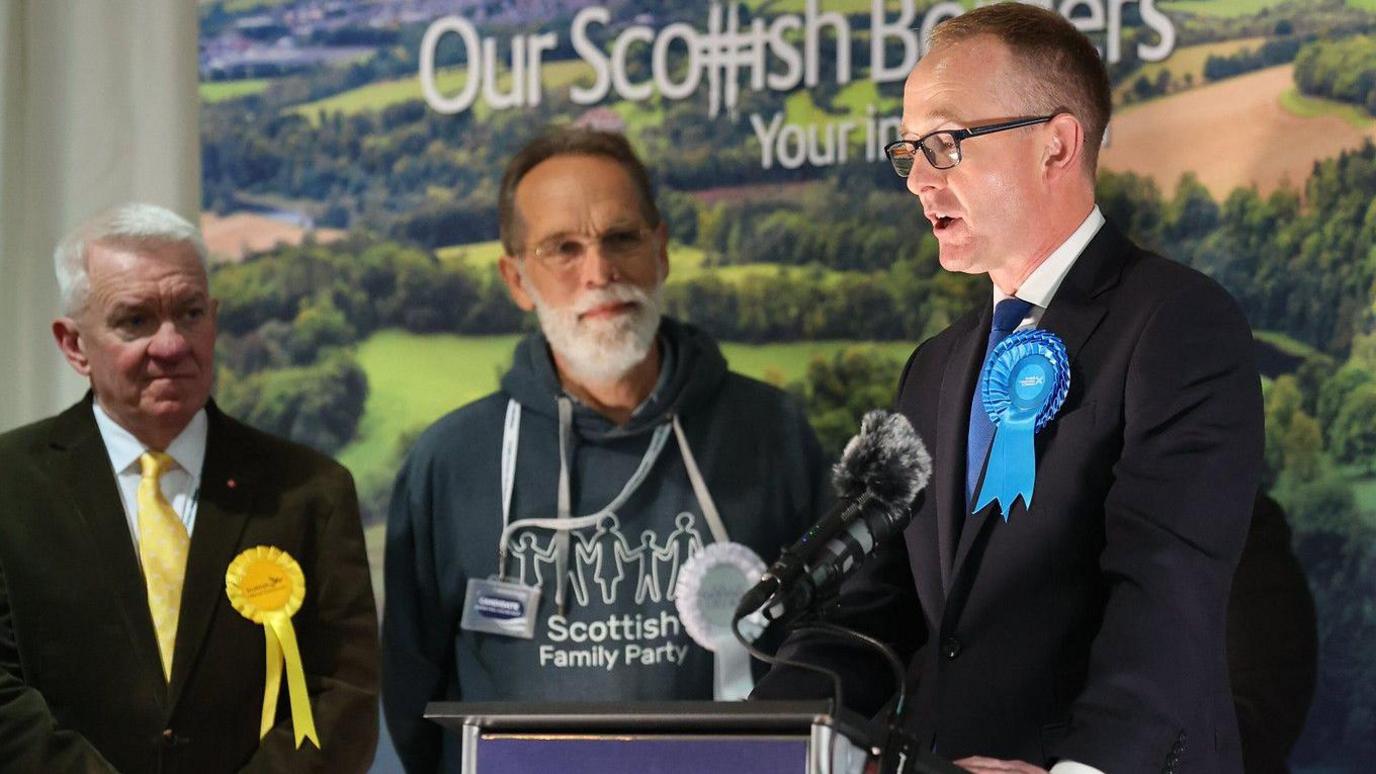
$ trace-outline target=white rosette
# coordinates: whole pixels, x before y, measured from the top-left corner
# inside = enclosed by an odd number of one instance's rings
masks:
[[[732,632],[732,618],[741,599],[767,569],[763,560],[749,547],[733,542],[711,543],[680,567],[675,590],[677,611],[689,636],[702,647],[714,653],[714,698],[718,700],[744,700],[753,688],[749,654]],[[765,623],[756,612],[741,622],[741,633],[751,642],[763,632]]]

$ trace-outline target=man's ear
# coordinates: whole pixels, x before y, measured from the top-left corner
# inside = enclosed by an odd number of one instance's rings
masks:
[[[517,263],[518,259],[508,255],[504,255],[499,259],[498,267],[503,280],[506,285],[514,303],[521,309],[527,312],[532,311],[535,307],[533,300],[525,287],[525,280]]]
[[[90,377],[90,366],[89,361],[83,350],[83,343],[76,321],[70,317],[63,316],[54,320],[51,329],[59,349],[67,361],[78,374],[84,377]]]
[[[1068,173],[1082,174],[1085,136],[1083,128],[1078,119],[1068,113],[1060,113],[1051,119],[1046,126],[1043,160],[1043,168],[1049,178],[1061,177]]]

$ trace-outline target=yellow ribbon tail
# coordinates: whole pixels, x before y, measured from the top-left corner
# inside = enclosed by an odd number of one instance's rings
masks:
[[[280,641],[281,651],[285,665],[288,690],[296,747],[300,748],[304,739],[310,739],[317,749],[321,748],[311,711],[303,667],[294,630],[289,616],[281,614],[269,616],[265,630],[269,629],[276,635],[275,639]]]
[[[283,656],[280,643],[272,627],[264,626],[266,650],[264,699],[261,712],[260,733],[260,740],[266,736],[274,725],[281,681]]]

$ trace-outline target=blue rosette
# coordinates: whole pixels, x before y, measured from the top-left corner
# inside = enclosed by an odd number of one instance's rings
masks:
[[[998,344],[990,354],[983,368],[980,387],[982,403],[995,429],[983,480],[977,493],[972,513],[976,513],[992,502],[998,502],[1005,523],[1017,498],[1022,497],[1025,508],[1030,508],[1034,491],[1036,467],[1034,438],[1058,413],[1068,393],[1070,373],[1065,345],[1054,333],[1038,329],[1026,329],[1012,334]]]

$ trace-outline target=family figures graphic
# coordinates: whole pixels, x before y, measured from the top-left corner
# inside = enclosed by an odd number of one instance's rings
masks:
[[[593,586],[606,605],[616,604],[619,593],[632,593],[627,588],[633,588],[636,602],[674,600],[679,568],[703,548],[702,537],[694,526],[695,518],[691,512],[682,512],[675,517],[675,528],[660,543],[652,530],[641,531],[639,543],[632,544],[622,532],[616,514],[609,513],[599,520],[595,529],[574,531],[569,568],[569,582],[578,606],[588,606]],[[550,534],[542,543],[536,532],[527,530],[518,534],[508,543],[512,574],[528,585],[543,587],[546,579],[553,577],[555,570],[554,534]]]

